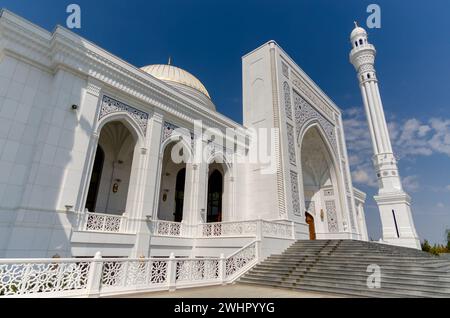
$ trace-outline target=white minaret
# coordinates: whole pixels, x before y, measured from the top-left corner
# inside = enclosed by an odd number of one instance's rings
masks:
[[[420,242],[414,224],[410,207],[411,197],[403,191],[396,160],[392,148],[378,85],[378,80],[374,66],[375,62],[376,50],[374,46],[368,42],[367,32],[355,23],[355,28],[351,34],[352,50],[350,54],[350,60],[357,72],[372,141],[374,154],[373,161],[379,184],[379,192],[375,199],[379,207],[383,230],[383,241],[389,244],[420,249]]]

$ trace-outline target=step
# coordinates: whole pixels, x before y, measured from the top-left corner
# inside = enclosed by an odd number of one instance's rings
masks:
[[[293,256],[272,256],[266,259],[268,261],[290,262],[296,262],[304,260],[311,260],[320,259],[329,261],[342,262],[357,262],[361,263],[376,262],[386,262],[397,263],[420,264],[432,266],[438,266],[445,267],[449,265],[449,264],[445,262],[433,261],[423,261],[417,260],[407,259],[403,261],[397,258],[393,259],[394,258],[370,257],[357,257],[359,258],[351,257],[344,258],[340,257],[335,257],[332,255],[300,255],[296,256],[292,255]]]
[[[383,288],[374,290],[368,289],[366,285],[363,286],[355,284],[344,284],[331,281],[306,281],[293,283],[285,282],[260,281],[249,278],[243,278],[238,282],[247,283],[251,283],[259,285],[278,287],[283,287],[293,289],[301,289],[315,287],[319,291],[324,291],[332,293],[341,293],[359,296],[364,296],[373,297],[380,293],[385,295],[383,297],[390,297],[394,296],[399,297],[403,297],[407,296],[412,297],[449,297],[450,293],[442,293],[433,291],[431,292],[427,291],[393,288]]]
[[[426,264],[431,264],[450,265],[450,262],[443,261],[439,260],[429,259],[420,259],[408,257],[401,257],[395,256],[391,257],[383,255],[363,255],[363,259],[361,259],[361,255],[350,255],[338,254],[334,253],[331,255],[318,254],[298,253],[289,254],[275,255],[271,256],[267,259],[287,259],[285,260],[294,259],[299,259],[309,257],[331,257],[336,260],[381,260],[386,260],[394,262],[403,262],[408,261],[421,263]]]
[[[382,278],[381,283],[382,288],[393,289],[412,290],[428,292],[438,292],[446,294],[450,297],[450,288],[448,288],[448,284],[436,284],[430,285],[430,283],[426,284],[419,281],[415,282],[411,281],[407,281],[398,279],[390,280]],[[348,285],[354,285],[361,286],[361,288],[367,288],[367,279],[355,279],[347,277],[346,278],[338,277],[332,277],[324,275],[306,275],[303,277],[290,276],[284,280],[299,283],[304,283],[313,281],[318,282],[332,282],[337,284]]]
[[[256,266],[244,276],[240,278],[239,283],[246,283],[298,290],[304,290],[362,297],[450,297],[450,262],[417,250],[380,244],[355,241],[323,240],[321,241],[297,241],[282,254],[271,256]],[[368,266],[373,264],[380,265],[382,289],[368,289],[367,284],[367,279],[371,273],[367,272]]]
[[[450,284],[450,278],[446,277],[445,278],[437,276],[430,275],[416,274],[407,274],[399,272],[390,272],[382,274],[382,278],[390,278],[388,279],[397,278],[398,280],[427,281],[431,283],[434,282],[439,285],[444,285],[448,287]],[[248,275],[259,275],[263,277],[273,276],[274,277],[289,277],[290,275],[295,276],[306,276],[305,272],[295,271],[276,272],[276,271],[267,272],[267,271],[254,270],[250,272],[249,271]],[[306,271],[307,275],[313,275],[317,274],[326,276],[327,275],[332,275],[336,274],[342,276],[346,275],[346,274],[327,271],[326,270],[316,271]],[[357,277],[364,276],[364,274],[353,274],[357,276],[347,276],[350,277]],[[366,278],[368,277],[366,273]]]
[[[294,266],[299,266],[301,265],[310,267],[315,266],[324,266],[338,270],[343,269],[351,269],[363,271],[367,271],[368,267],[374,263],[367,262],[369,263],[360,263],[356,264],[350,263],[339,263],[330,261],[330,262],[323,260],[306,260],[308,261],[290,262],[288,263],[272,261],[268,261],[261,265],[274,267],[283,266],[290,268]],[[445,276],[449,274],[449,272],[438,267],[439,268],[409,264],[402,265],[398,264],[383,264],[379,263],[374,265],[380,266],[381,270],[392,270],[415,271],[423,271],[433,273],[440,275]]]
[[[408,265],[402,266],[396,266],[380,265],[382,273],[385,272],[392,272],[401,271],[405,273],[412,273],[410,274],[421,273],[427,275],[433,275],[441,277],[450,277],[448,272],[437,269],[415,266]],[[344,270],[350,270],[362,272],[367,272],[368,265],[343,264],[334,264],[330,262],[322,261],[318,261],[313,263],[305,262],[297,264],[296,267],[305,268],[312,268],[312,267],[320,269],[337,270],[335,271]],[[285,264],[279,263],[265,262],[257,266],[261,269],[272,270],[278,268],[282,266],[287,270],[292,270],[293,266]]]
[[[349,279],[360,280],[365,282],[370,275],[366,273],[360,273],[344,274],[340,272],[308,271],[301,271],[297,270],[290,273],[285,273],[261,272],[257,270],[253,270],[247,274],[250,277],[259,277],[263,279],[267,277],[276,277],[294,279],[300,279],[304,277],[324,277],[348,280]],[[434,286],[446,288],[450,290],[449,286],[450,284],[450,278],[444,279],[437,277],[431,277],[427,276],[423,277],[413,277],[400,273],[382,274],[382,282],[392,283],[393,282],[415,284],[419,284],[425,286]]]
[[[325,293],[341,295],[348,296],[353,296],[359,298],[371,297],[380,298],[394,298],[415,297],[419,296],[412,296],[388,291],[386,292],[382,292],[380,291],[367,293],[360,290],[355,289],[346,287],[340,288],[328,288],[325,286],[318,286],[298,285],[294,287],[286,285],[273,286],[272,284],[263,282],[255,282],[250,280],[242,279],[237,283],[242,284],[262,286],[267,286],[279,288],[283,288],[292,290],[305,291],[312,291],[321,293],[321,292]]]

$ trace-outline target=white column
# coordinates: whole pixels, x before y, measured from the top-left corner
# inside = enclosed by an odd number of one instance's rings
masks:
[[[159,196],[159,188],[158,190],[160,175],[158,172],[160,161],[159,151],[160,151],[163,120],[163,116],[155,112],[149,121],[146,142],[148,149],[145,155],[145,164],[143,169],[146,173],[140,184],[143,197],[139,215],[136,215],[137,236],[135,246],[132,252],[132,257],[149,256],[150,252],[151,229],[152,223],[146,218],[152,219],[156,217],[153,213],[155,204],[158,204]]]

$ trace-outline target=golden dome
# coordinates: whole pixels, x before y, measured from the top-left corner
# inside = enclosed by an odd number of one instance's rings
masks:
[[[188,87],[192,88],[199,92],[200,92],[210,99],[211,99],[209,94],[204,85],[194,76],[190,73],[180,68],[171,65],[160,64],[156,65],[151,65],[140,68],[147,73],[163,81],[168,82],[168,84],[175,83],[181,84]]]

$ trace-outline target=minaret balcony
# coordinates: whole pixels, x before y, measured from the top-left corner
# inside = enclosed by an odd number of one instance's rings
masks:
[[[365,51],[372,51],[376,52],[376,49],[374,45],[370,44],[366,44],[359,46],[352,49],[350,53],[350,56],[355,55],[353,54],[359,53]]]

